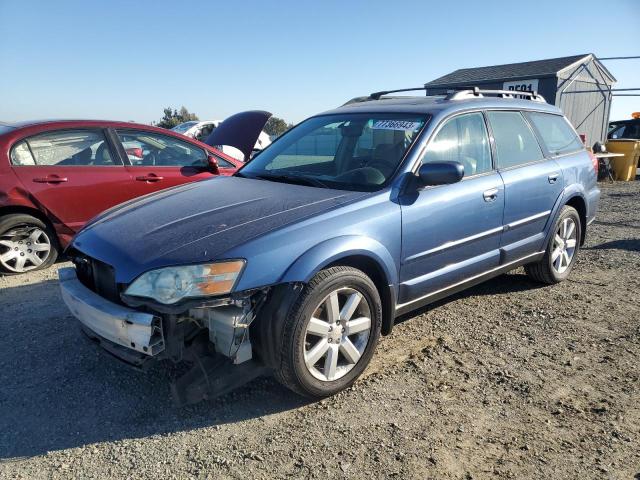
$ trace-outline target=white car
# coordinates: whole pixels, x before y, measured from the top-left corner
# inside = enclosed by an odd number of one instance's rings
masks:
[[[176,132],[195,139],[199,141],[204,142],[212,131],[223,121],[219,120],[210,120],[208,121],[187,121],[176,126],[171,130]],[[258,139],[255,144],[254,151],[259,151],[263,149],[271,143],[270,137],[266,132],[262,131],[259,135]],[[242,161],[246,160],[241,151],[228,145],[224,145],[219,147],[222,152],[235,158]]]

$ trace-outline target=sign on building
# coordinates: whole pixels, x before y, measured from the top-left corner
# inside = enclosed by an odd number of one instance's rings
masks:
[[[538,79],[530,79],[526,80],[523,80],[504,82],[503,87],[504,90],[515,91],[524,91],[531,92],[538,91]],[[519,96],[519,98],[524,98],[526,97]]]

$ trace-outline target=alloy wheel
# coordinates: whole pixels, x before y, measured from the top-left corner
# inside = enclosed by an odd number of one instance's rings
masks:
[[[337,289],[328,294],[316,307],[307,325],[304,337],[304,358],[307,369],[316,379],[323,381],[334,381],[346,375],[358,362],[363,354],[369,340],[372,325],[371,314],[371,308],[365,297],[361,293],[354,289],[346,287]]]
[[[558,274],[564,273],[569,267],[574,256],[577,244],[577,232],[575,220],[571,218],[565,218],[559,225],[554,237],[553,246],[551,257],[551,262],[554,269]]]
[[[0,235],[0,264],[7,270],[11,272],[20,273],[36,269],[42,265],[47,259],[51,253],[51,240],[45,231],[38,227],[31,225],[21,225],[10,230]]]

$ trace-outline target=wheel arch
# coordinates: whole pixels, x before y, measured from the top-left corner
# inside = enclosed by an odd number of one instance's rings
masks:
[[[382,332],[384,336],[391,332],[395,316],[394,314],[397,296],[396,287],[398,283],[397,268],[389,251],[377,241],[368,237],[358,236],[348,236],[335,238],[321,243],[310,249],[297,259],[289,268],[282,278],[282,283],[294,283],[299,282],[306,283],[317,273],[321,270],[332,266],[343,265],[359,269],[369,276],[376,286],[381,297],[383,312]]]
[[[4,217],[8,215],[17,214],[24,214],[32,216],[42,221],[47,225],[55,232],[55,228],[53,224],[50,220],[43,212],[36,208],[32,207],[16,205],[12,205],[8,206],[0,206],[0,218]]]
[[[584,244],[586,236],[587,218],[587,211],[586,202],[584,198],[578,194],[575,194],[566,201],[564,205],[573,207],[577,211],[580,218],[581,226],[580,232],[581,234],[580,243],[581,247]]]

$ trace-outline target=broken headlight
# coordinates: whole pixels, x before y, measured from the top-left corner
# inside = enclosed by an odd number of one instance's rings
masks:
[[[215,296],[231,292],[236,283],[245,264],[245,260],[234,260],[214,263],[195,265],[167,267],[147,272],[138,277],[127,289],[125,295],[150,298],[162,304],[173,304],[183,299],[188,298]]]

